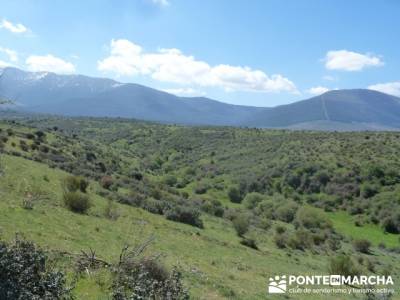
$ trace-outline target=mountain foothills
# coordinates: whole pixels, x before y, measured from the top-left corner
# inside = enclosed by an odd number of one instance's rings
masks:
[[[400,98],[370,90],[335,90],[310,99],[286,105],[268,108],[232,105],[201,97],[194,98],[180,97],[161,91],[135,84],[118,82],[110,79],[88,77],[80,75],[59,75],[48,72],[27,72],[14,68],[6,68],[1,70],[0,87],[0,97],[15,101],[18,108],[25,111],[76,116],[107,117],[118,117],[131,118],[170,123],[201,125],[214,125],[247,126],[265,128],[282,128],[324,130],[395,130],[400,128]]]
[[[51,293],[56,299],[227,299],[322,299],[319,294],[267,295],[267,285],[270,277],[285,274],[301,275],[314,274],[368,275],[393,276],[394,286],[374,286],[390,288],[385,295],[353,293],[344,299],[399,299],[400,249],[400,134],[396,132],[326,132],[258,129],[227,127],[167,125],[123,119],[44,116],[2,112],[0,126],[0,223],[1,237],[0,274],[7,274],[0,283],[0,292],[15,293],[3,299],[18,299],[18,295],[28,295],[26,299],[43,299]],[[325,299],[338,299],[337,294],[326,294]],[[25,281],[12,286],[23,274]]]

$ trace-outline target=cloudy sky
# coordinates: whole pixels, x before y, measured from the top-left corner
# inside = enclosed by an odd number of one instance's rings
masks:
[[[183,96],[204,96],[231,103],[264,106],[271,106],[288,103],[323,93],[331,89],[354,88],[370,88],[400,96],[400,2],[396,0],[296,0],[249,0],[118,0],[55,1],[51,0],[5,0],[0,2],[0,67],[13,66],[32,71],[51,71],[59,73],[109,77],[124,82],[135,82]]]

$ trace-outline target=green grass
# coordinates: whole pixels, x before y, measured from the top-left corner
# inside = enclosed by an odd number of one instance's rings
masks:
[[[327,213],[333,223],[335,228],[341,233],[354,239],[365,239],[370,241],[373,245],[377,246],[381,243],[385,244],[388,247],[400,247],[400,239],[399,235],[392,234],[383,232],[382,228],[377,225],[371,224],[365,224],[360,227],[354,225],[354,219],[348,213],[341,211],[333,212]]]

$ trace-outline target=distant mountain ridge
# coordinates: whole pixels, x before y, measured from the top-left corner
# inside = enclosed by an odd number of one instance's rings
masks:
[[[374,91],[362,89],[330,91],[322,95],[290,104],[270,108],[233,105],[202,97],[180,97],[141,85],[130,83],[121,83],[111,79],[103,78],[96,78],[80,75],[60,75],[49,72],[28,72],[15,68],[7,67],[0,70],[0,98],[12,100],[17,104],[18,109],[25,111],[75,116],[116,117],[132,118],[169,123],[176,123],[198,125],[214,125],[247,126],[269,128],[283,128],[321,130],[389,130],[400,129],[400,98]]]
[[[161,91],[133,83],[120,83],[111,79],[95,78],[79,75],[59,75],[48,72],[27,72],[14,68],[4,68],[0,78],[0,95],[8,99],[12,99],[18,104],[20,108],[27,111],[75,116],[100,116],[133,118],[172,123],[221,125],[235,125],[251,116],[254,112],[262,110],[261,108],[232,105],[205,98],[190,98],[180,97]]]
[[[296,127],[303,128],[299,125],[306,123],[315,125],[324,121],[325,125],[331,124],[334,128],[342,123],[346,128],[351,124],[354,129],[358,126],[362,129],[379,129],[400,128],[400,98],[372,90],[362,89],[354,89],[352,90],[334,90],[315,97],[290,104],[278,106],[270,110],[256,113],[252,118],[245,121],[248,126],[267,127]]]

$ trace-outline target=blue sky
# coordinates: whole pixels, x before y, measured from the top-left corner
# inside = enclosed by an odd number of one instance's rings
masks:
[[[394,0],[317,0],[262,0],[256,1],[234,0],[87,0],[83,1],[25,0],[0,1],[0,66],[11,65],[34,71],[46,70],[62,73],[75,73],[93,76],[110,77],[123,82],[135,82],[182,95],[193,96],[202,95],[229,103],[263,106],[271,106],[288,103],[313,96],[330,89],[343,88],[370,88],[400,96],[400,17],[400,1]]]

